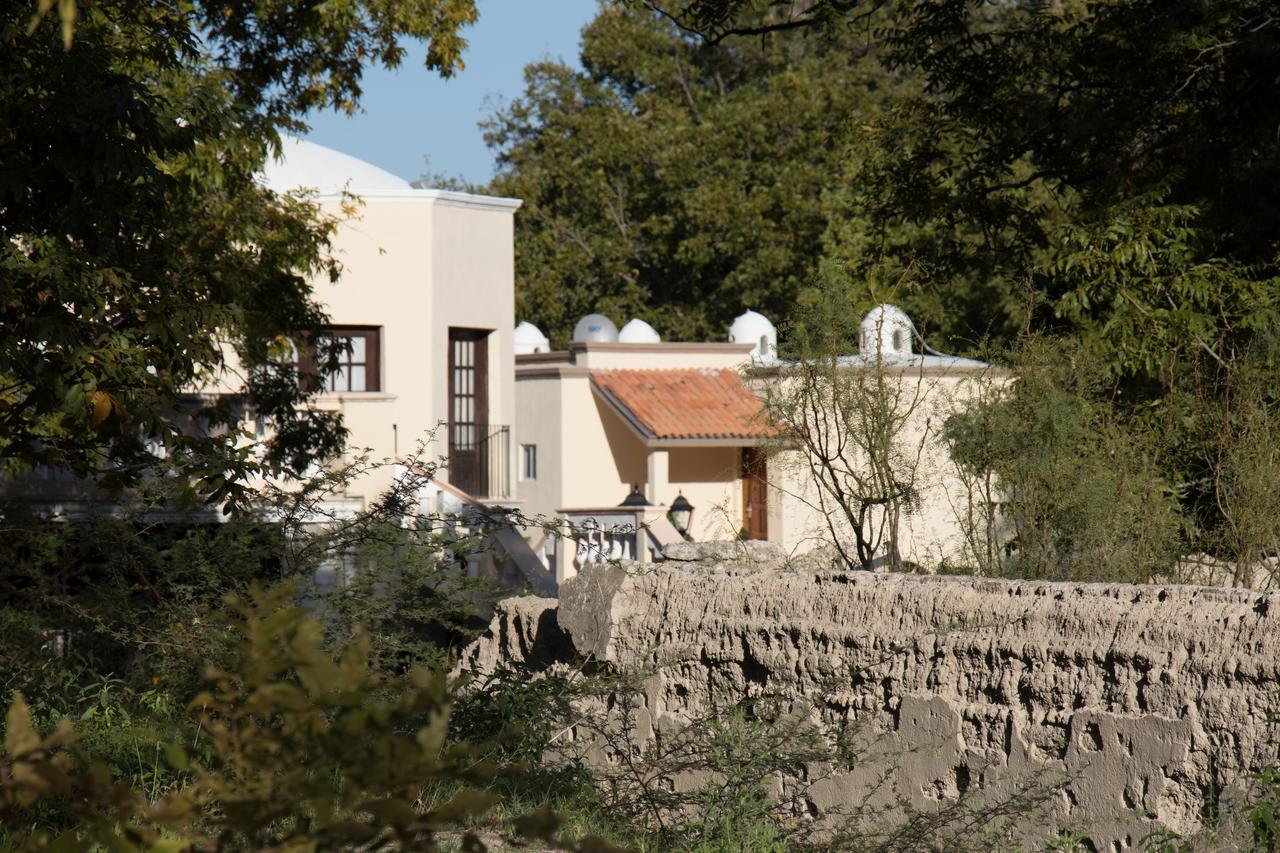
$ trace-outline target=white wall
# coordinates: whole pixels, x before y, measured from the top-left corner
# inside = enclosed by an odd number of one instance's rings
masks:
[[[523,380],[515,384],[516,413],[515,420],[519,427],[519,444],[533,444],[537,449],[537,478],[533,480],[518,480],[516,487],[522,510],[528,516],[551,519],[561,504],[560,497],[566,472],[564,438],[561,426],[562,421],[561,384],[556,377],[540,377]],[[517,451],[517,465],[523,464]]]
[[[316,294],[335,325],[372,325],[381,327],[381,392],[322,395],[319,406],[341,412],[350,432],[350,448],[370,448],[375,459],[412,454],[418,442],[434,438],[428,447],[429,459],[447,456],[447,436],[439,424],[447,420],[448,327],[493,329],[489,339],[489,421],[512,427],[510,465],[514,490],[516,453],[514,371],[511,337],[514,325],[513,206],[512,202],[424,191],[384,199],[368,198],[355,216],[338,227],[333,249],[344,268],[338,283],[317,282]],[[348,496],[368,500],[390,485],[392,472],[388,467],[353,485]],[[327,211],[339,216],[337,202],[327,202]]]
[[[902,514],[899,529],[899,548],[903,559],[929,568],[944,562],[962,565],[967,559],[961,519],[967,507],[967,496],[943,441],[942,428],[946,419],[960,410],[981,391],[983,385],[1004,381],[993,371],[957,370],[947,373],[903,372],[896,379],[904,385],[903,401],[918,399],[917,406],[899,436],[900,447],[913,452],[919,446],[922,450],[914,479],[921,498],[914,512]],[[801,554],[832,538],[827,514],[822,511],[817,484],[801,452],[792,450],[779,453],[770,460],[770,479],[781,500],[778,539],[790,551]],[[846,541],[853,541],[847,525],[837,515],[835,527]]]

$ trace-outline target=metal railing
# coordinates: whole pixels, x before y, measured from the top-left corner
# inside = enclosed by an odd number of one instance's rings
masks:
[[[449,425],[449,448],[448,481],[454,486],[473,497],[481,499],[505,498],[511,497],[510,428],[506,425],[453,423]]]

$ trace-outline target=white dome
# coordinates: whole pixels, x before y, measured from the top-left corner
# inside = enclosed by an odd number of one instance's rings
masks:
[[[909,356],[913,354],[913,339],[915,335],[915,327],[906,313],[896,306],[888,304],[882,304],[869,311],[860,324],[860,351],[863,356],[888,355],[898,356],[902,355]]]
[[[513,335],[513,350],[516,355],[546,352],[550,351],[550,341],[535,325],[527,321],[523,321],[515,327]]]
[[[767,360],[776,356],[777,348],[777,334],[774,325],[759,312],[748,310],[736,318],[731,325],[728,338],[731,343],[750,343],[754,345],[751,355],[753,359]]]
[[[619,342],[630,343],[661,343],[661,337],[651,325],[641,319],[633,318],[620,331],[617,338]]]
[[[616,325],[606,316],[597,313],[593,313],[585,316],[579,320],[574,329],[572,337],[573,342],[618,342],[618,331]]]
[[[300,190],[309,190],[321,195],[332,195],[347,191],[357,195],[413,189],[408,182],[389,172],[359,159],[313,142],[291,136],[282,136],[281,159],[268,158],[261,178],[264,185],[275,192],[282,193]]]

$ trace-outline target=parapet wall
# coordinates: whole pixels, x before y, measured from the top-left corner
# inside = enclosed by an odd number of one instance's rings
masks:
[[[725,543],[683,555],[701,559],[642,566],[592,568],[562,585],[560,600],[515,598],[501,608],[489,635],[470,650],[470,664],[484,668],[499,659],[529,659],[538,664],[591,656],[625,671],[645,672],[646,730],[633,733],[638,741],[731,700],[767,691],[806,706],[816,725],[832,733],[856,723],[879,759],[829,772],[806,793],[810,813],[833,812],[868,795],[887,769],[899,795],[924,810],[975,787],[986,796],[1004,795],[1031,780],[1060,779],[1060,789],[1044,803],[1048,824],[1088,834],[1097,849],[1128,849],[1155,828],[1191,834],[1199,829],[1207,806],[1277,754],[1280,677],[1280,594],[1207,587],[1055,583],[834,571],[815,561],[788,564],[761,547],[748,554]]]

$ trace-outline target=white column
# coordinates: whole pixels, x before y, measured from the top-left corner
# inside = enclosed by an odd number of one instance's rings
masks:
[[[669,458],[668,451],[664,449],[650,449],[647,460],[647,478],[645,494],[647,500],[650,505],[658,505],[663,497],[667,496],[669,492]]]
[[[635,553],[632,557],[637,563],[649,563],[651,559],[648,543],[649,536],[645,526],[647,513],[642,510],[635,513]]]
[[[557,543],[555,558],[554,574],[558,585],[577,573],[574,562],[577,546],[577,540],[568,535],[571,527],[567,524],[561,524],[560,529],[560,537]]]

